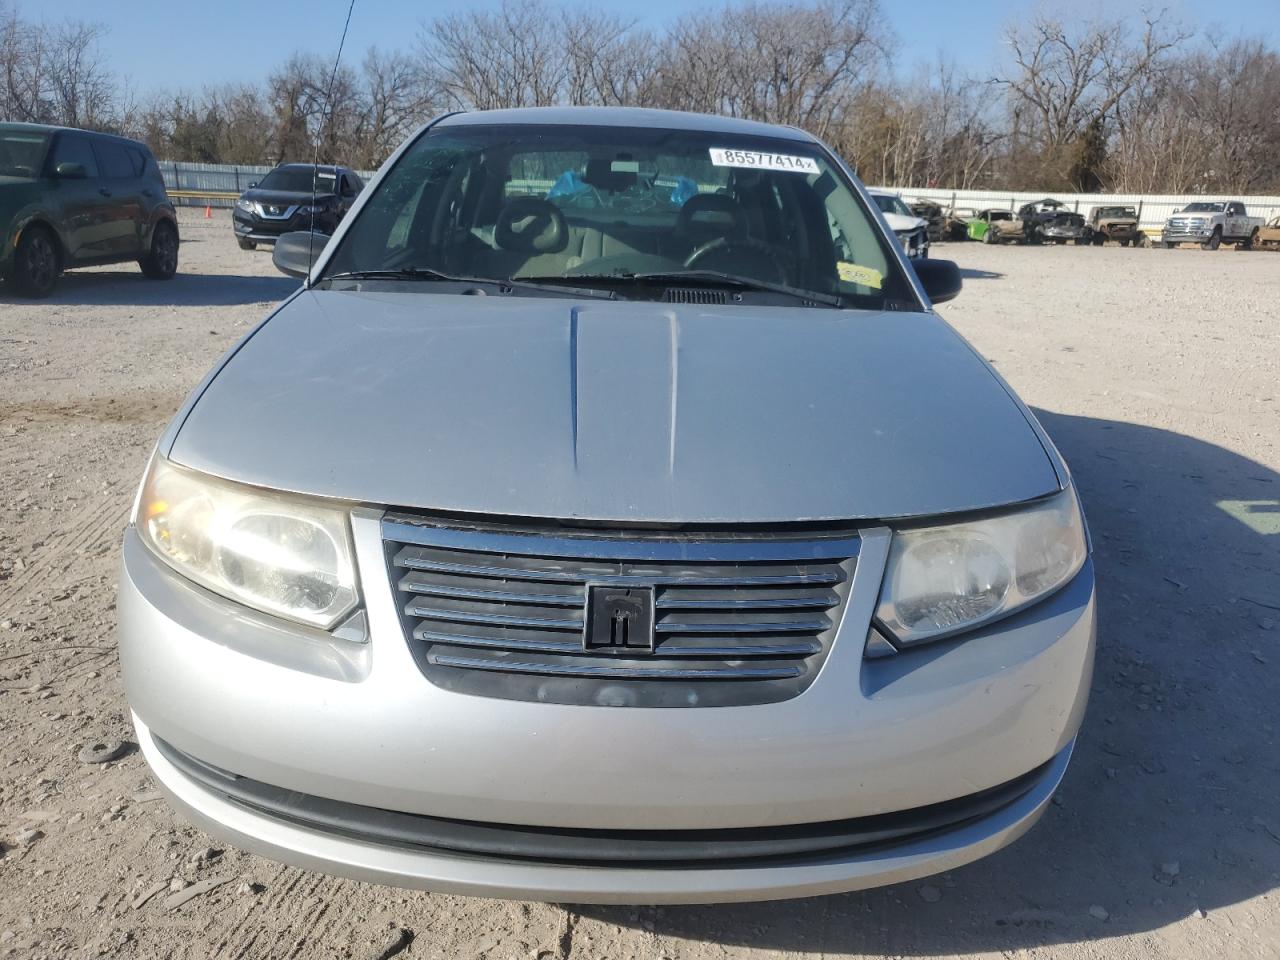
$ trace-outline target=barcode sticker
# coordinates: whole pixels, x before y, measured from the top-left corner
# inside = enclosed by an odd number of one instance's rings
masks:
[[[837,264],[838,275],[840,280],[876,289],[882,288],[883,275],[875,269],[840,260]]]
[[[716,166],[755,169],[762,169],[809,174],[818,174],[820,171],[816,161],[809,157],[722,148],[709,148],[711,162]]]

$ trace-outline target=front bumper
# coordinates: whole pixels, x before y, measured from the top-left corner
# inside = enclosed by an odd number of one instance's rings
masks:
[[[431,684],[416,667],[395,608],[377,514],[360,510],[352,524],[368,622],[368,643],[356,643],[292,627],[236,607],[188,583],[151,556],[132,529],[126,536],[120,603],[122,664],[140,742],[154,773],[180,810],[216,836],[283,861],[378,882],[452,892],[569,901],[686,902],[802,896],[895,882],[955,867],[1008,844],[1033,824],[1061,777],[1084,710],[1095,648],[1092,565],[1052,599],[959,642],[942,643],[881,660],[864,660],[862,650],[888,551],[885,531],[867,530],[840,627],[821,671],[808,689],[790,700],[761,706],[672,709],[610,708],[511,701],[454,693]],[[268,815],[216,794],[183,774],[156,749],[154,738],[208,764],[300,794],[407,813],[484,823],[609,830],[702,830],[821,823],[909,810],[975,794],[1048,766],[1030,791],[991,815],[927,837],[783,864],[669,867],[583,866],[458,856],[436,850],[372,843]]]
[[[1046,239],[1055,240],[1079,240],[1087,236],[1087,232],[1079,229],[1046,228],[1041,231],[1041,236]]]
[[[170,803],[192,823],[234,846],[290,865],[362,881],[454,894],[578,903],[704,903],[814,896],[901,882],[949,870],[990,854],[1020,837],[1041,817],[1066,771],[1074,740],[1053,757],[1024,794],[988,816],[904,844],[757,864],[732,863],[725,866],[614,866],[534,861],[516,858],[484,858],[402,844],[373,844],[335,830],[322,830],[258,810],[197,782],[164,756],[152,733],[135,714],[134,721],[142,751]]]
[[[323,213],[314,215],[298,212],[287,218],[281,219],[264,219],[235,208],[233,215],[233,229],[237,238],[267,243],[273,243],[284,233],[314,229],[318,232],[331,235],[336,228],[338,220],[336,216]]]
[[[1212,236],[1212,230],[1180,230],[1174,231],[1164,230],[1161,235],[1161,240],[1166,243],[1170,242],[1179,243],[1188,242],[1201,243],[1209,240]]]

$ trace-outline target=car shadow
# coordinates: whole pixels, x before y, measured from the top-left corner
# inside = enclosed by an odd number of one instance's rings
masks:
[[[280,301],[298,287],[298,280],[286,277],[198,274],[179,273],[168,281],[148,280],[136,268],[121,267],[117,270],[68,271],[62,276],[52,294],[40,302],[19,297],[12,289],[0,283],[0,304],[41,303],[69,305],[208,306],[227,306]]]
[[[1280,886],[1280,769],[1274,761],[1280,676],[1280,473],[1212,443],[1148,426],[1040,411],[1036,413],[1067,459],[1087,510],[1098,576],[1099,646],[1090,705],[1067,779],[1041,822],[1019,841],[989,858],[937,877],[869,891],[777,903],[651,908],[573,906],[580,915],[654,931],[659,935],[801,953],[931,956],[956,953],[1008,951],[1145,933],[1176,923],[1233,924],[1215,911],[1267,894]]]
[[[960,274],[963,280],[984,280],[1003,279],[1006,275],[1000,272],[968,267],[960,267]]]

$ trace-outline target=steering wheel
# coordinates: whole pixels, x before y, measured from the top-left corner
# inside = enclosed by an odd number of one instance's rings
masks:
[[[695,218],[701,213],[716,213],[727,215],[730,221],[720,232],[739,235],[745,234],[749,226],[745,211],[739,203],[731,197],[717,194],[699,194],[690,198],[681,206],[675,226],[676,233],[689,234],[695,228]]]
[[[725,272],[749,276],[756,276],[779,283],[786,282],[786,272],[776,250],[773,246],[758,239],[749,237],[718,237],[694,249],[683,263],[684,269],[721,269]],[[718,262],[724,263],[724,269],[710,265]]]
[[[564,213],[554,203],[538,197],[529,196],[512,198],[499,212],[495,226],[495,243],[503,250],[531,253],[559,252],[567,246],[569,230]]]

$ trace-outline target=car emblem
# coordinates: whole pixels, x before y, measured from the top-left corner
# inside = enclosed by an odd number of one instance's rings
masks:
[[[622,587],[588,584],[583,649],[590,652],[634,655],[653,652],[655,647],[655,587]]]
[[[280,213],[280,207],[276,206],[268,206],[267,209],[270,214],[277,215]]]

